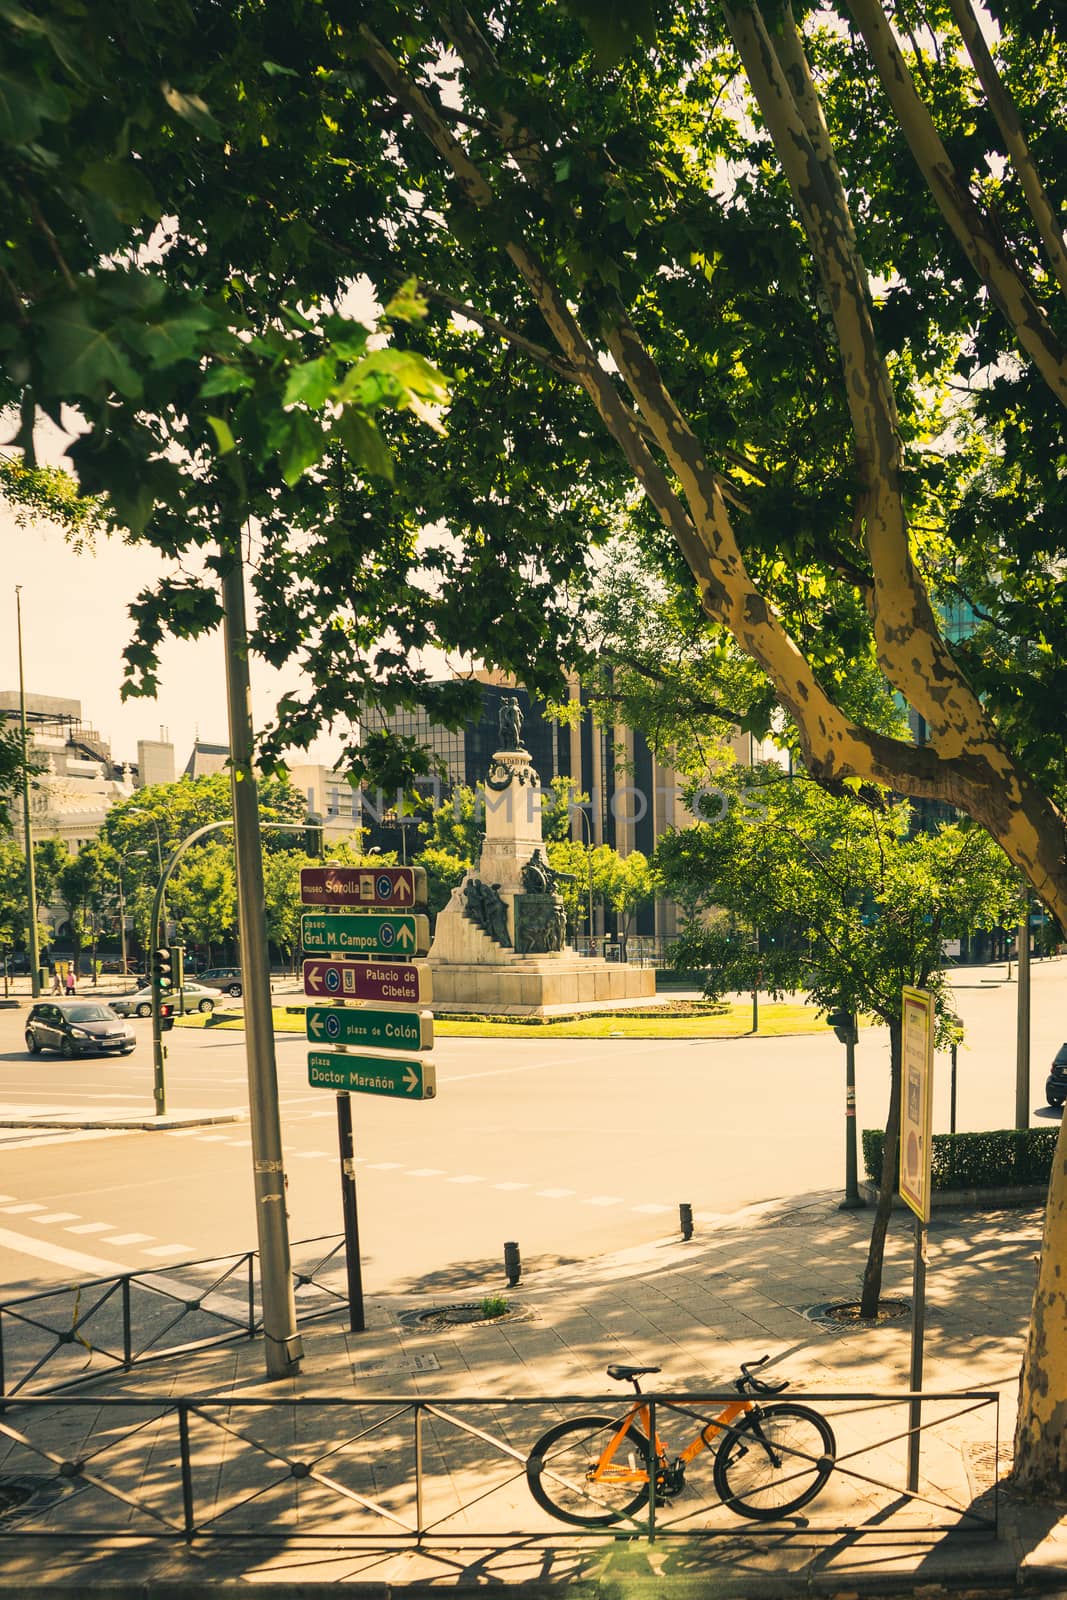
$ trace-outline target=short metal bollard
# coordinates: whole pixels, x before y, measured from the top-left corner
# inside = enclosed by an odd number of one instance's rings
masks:
[[[691,1203],[679,1203],[679,1215],[681,1235],[684,1241],[690,1240],[693,1235],[693,1216]]]
[[[504,1246],[504,1263],[508,1286],[513,1288],[519,1283],[521,1275],[521,1259],[519,1245],[514,1241],[507,1241]]]

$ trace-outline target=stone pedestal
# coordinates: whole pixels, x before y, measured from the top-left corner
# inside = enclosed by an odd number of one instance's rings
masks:
[[[522,749],[496,752],[484,785],[486,834],[477,868],[469,870],[438,917],[428,960],[432,972],[434,1010],[517,1015],[548,1015],[655,1001],[655,971],[578,956],[566,946],[562,899],[554,893],[542,839],[540,783],[528,753]]]

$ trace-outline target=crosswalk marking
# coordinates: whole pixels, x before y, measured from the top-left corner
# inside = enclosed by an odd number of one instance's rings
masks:
[[[40,1224],[51,1224],[76,1220],[79,1214],[67,1212],[54,1212],[34,1216],[28,1219]]]
[[[156,1256],[160,1257],[182,1255],[193,1261],[197,1253],[194,1248],[183,1244],[169,1244],[145,1249],[143,1253],[149,1256]]]
[[[106,1245],[113,1246],[142,1243],[153,1238],[155,1236],[135,1232],[114,1236],[102,1241]]]
[[[19,1203],[3,1205],[0,1209],[5,1213],[10,1214],[21,1214],[42,1211],[46,1209],[41,1203],[33,1203],[23,1202]]]
[[[447,1179],[448,1182],[454,1184],[472,1184],[481,1183],[485,1181],[482,1177],[468,1174],[464,1174]]]
[[[89,1222],[66,1228],[65,1231],[78,1235],[114,1231],[114,1225],[102,1222]]]
[[[553,1199],[560,1199],[574,1196],[575,1190],[564,1188],[551,1188],[536,1192],[539,1197]]]

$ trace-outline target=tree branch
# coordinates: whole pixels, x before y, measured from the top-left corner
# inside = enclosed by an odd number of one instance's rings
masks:
[[[999,231],[987,221],[961,175],[955,170],[927,108],[916,91],[899,46],[877,0],[848,0],[850,11],[864,39],[914,157],[942,213],[975,271],[1000,309],[1018,341],[1061,403],[1067,404],[1067,352],[1053,330],[1045,312],[1033,296]]]
[[[1032,159],[1014,103],[1005,88],[969,0],[949,0],[967,50],[1003,137],[1007,150],[1043,244],[1049,265],[1062,293],[1067,295],[1067,246],[1055,212]]]

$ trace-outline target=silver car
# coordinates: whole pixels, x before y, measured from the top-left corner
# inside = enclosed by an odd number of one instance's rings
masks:
[[[146,986],[132,993],[116,997],[109,1002],[121,1016],[149,1017],[152,1011],[152,986]],[[219,999],[217,992],[206,988],[199,983],[186,982],[183,987],[184,1007],[186,1011],[212,1012]],[[165,996],[165,1002],[175,1014],[180,1008],[177,990],[172,990]]]

